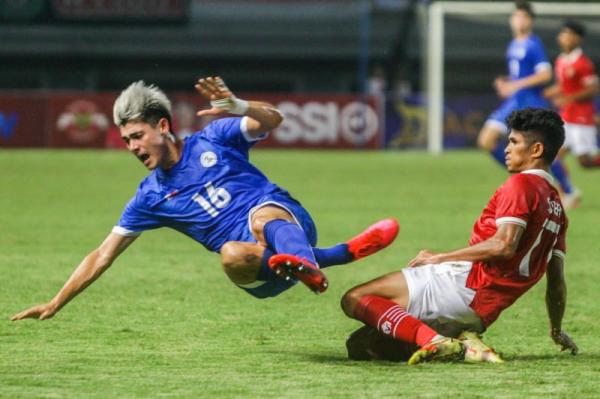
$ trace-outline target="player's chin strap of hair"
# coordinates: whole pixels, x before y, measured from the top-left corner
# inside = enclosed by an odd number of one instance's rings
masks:
[[[211,106],[225,110],[232,114],[239,115],[243,115],[247,110],[249,106],[248,101],[239,99],[230,91],[221,78],[216,78],[216,82],[218,86],[222,91],[226,91],[230,93],[228,97],[216,100],[210,101]]]

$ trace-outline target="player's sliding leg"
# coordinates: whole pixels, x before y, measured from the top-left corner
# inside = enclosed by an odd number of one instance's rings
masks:
[[[442,336],[423,322],[412,316],[406,310],[409,295],[406,280],[402,272],[395,272],[354,288],[347,292],[342,299],[342,308],[349,317],[357,319],[394,339],[417,345],[421,347],[409,360],[409,364],[416,364],[424,361],[462,358],[464,351],[464,347],[460,341]]]
[[[288,254],[275,254],[269,258],[268,265],[274,271],[277,276],[290,280],[295,278],[299,280],[315,293],[322,293],[328,288],[329,284],[327,279],[317,266],[305,258],[301,258],[297,256]]]
[[[399,223],[394,219],[383,219],[370,226],[358,235],[344,243],[341,243],[328,248],[312,248],[317,262],[322,269],[330,266],[346,264],[353,261],[369,256],[389,246],[394,240],[398,234],[399,230]]]
[[[281,282],[281,278],[269,266],[269,259],[275,255],[273,251],[258,244],[242,242],[228,242],[221,248],[221,256],[224,269],[229,278],[236,284],[255,297],[263,298],[277,295],[293,285],[295,281]],[[329,248],[312,248],[317,264],[322,268],[351,262],[373,254],[386,247],[393,242],[398,233],[399,225],[395,219],[384,219],[370,226],[360,234],[344,243],[338,244]],[[278,258],[274,258],[273,263],[277,263]]]
[[[256,239],[274,252],[280,256],[270,258],[268,265],[280,276],[288,280],[298,279],[314,292],[317,293],[325,291],[328,285],[327,278],[320,270],[313,252],[311,243],[302,227],[297,224],[293,216],[285,210],[276,206],[265,206],[255,211],[251,218],[252,231]]]
[[[303,230],[296,223],[281,219],[275,219],[265,223],[263,232],[266,244],[277,253],[270,257],[268,263],[269,267],[274,270],[276,274],[288,280],[295,278],[301,281],[310,289],[316,293],[324,292],[328,286],[328,282],[325,276],[320,270],[310,244]]]

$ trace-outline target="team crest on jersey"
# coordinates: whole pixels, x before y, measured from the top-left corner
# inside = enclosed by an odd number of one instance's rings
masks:
[[[202,153],[200,157],[200,162],[203,167],[208,168],[214,166],[217,162],[217,156],[214,152],[210,151],[205,151],[207,152]]]

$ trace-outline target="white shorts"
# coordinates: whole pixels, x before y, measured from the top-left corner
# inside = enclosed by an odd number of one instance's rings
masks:
[[[564,127],[565,129],[565,138],[564,147],[568,148],[575,156],[588,155],[596,155],[598,151],[597,136],[597,130],[595,126],[577,124],[565,123]]]
[[[484,328],[480,318],[469,306],[473,299],[475,291],[466,287],[466,281],[472,266],[472,262],[446,262],[441,264],[434,264],[411,268],[406,268],[402,270],[408,286],[409,296],[408,313],[429,325],[439,333],[446,336],[456,337],[464,330],[483,332]]]

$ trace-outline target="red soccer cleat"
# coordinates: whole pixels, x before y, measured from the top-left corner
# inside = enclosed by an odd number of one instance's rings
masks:
[[[292,278],[296,278],[306,285],[310,289],[317,294],[325,291],[328,287],[328,282],[327,278],[316,265],[303,258],[288,254],[277,254],[270,257],[268,263],[269,267],[279,276],[288,280]]]
[[[398,234],[399,230],[399,223],[394,219],[383,219],[369,227],[357,236],[346,242],[349,250],[353,257],[353,260],[357,260],[373,254],[389,246],[394,240]]]

